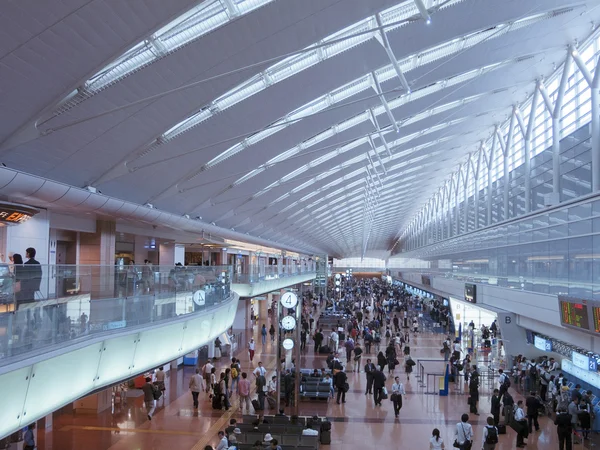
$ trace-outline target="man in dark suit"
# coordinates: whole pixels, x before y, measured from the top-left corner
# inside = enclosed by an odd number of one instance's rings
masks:
[[[500,398],[499,391],[498,389],[494,389],[494,391],[493,395],[491,399],[491,413],[494,419],[494,426],[498,426],[500,418],[501,401]]]
[[[26,258],[28,259],[23,265],[29,267],[23,267],[22,274],[23,274],[21,284],[22,299],[26,302],[30,302],[35,301],[35,293],[40,290],[40,287],[42,279],[42,270],[39,262],[35,258],[36,250],[31,247],[26,249]]]
[[[541,404],[537,397],[535,392],[531,392],[530,395],[526,399],[526,409],[528,421],[528,425],[529,433],[532,433],[533,425],[535,425],[535,430],[539,431],[538,415]]]
[[[572,439],[571,437],[573,430],[572,431],[571,415],[566,412],[564,408],[559,408],[557,415],[554,422],[557,426],[557,430],[559,442],[559,450],[572,450]]]
[[[382,372],[378,366],[373,373],[374,402],[377,407],[377,405],[381,406],[382,395],[383,393],[383,389],[385,385],[386,378],[383,372]]]
[[[345,398],[346,390],[347,376],[344,371],[339,371],[335,378],[335,382],[337,389],[337,399],[336,403],[340,405],[340,399],[342,400],[342,404],[346,402]]]
[[[364,368],[366,374],[367,384],[365,395],[369,394],[373,394],[373,374],[376,368],[374,364],[371,361],[371,359],[367,359],[367,362]]]

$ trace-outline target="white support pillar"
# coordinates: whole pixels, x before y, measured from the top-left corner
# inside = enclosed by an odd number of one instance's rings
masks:
[[[483,142],[481,142],[480,146],[477,152],[477,162],[473,164],[473,158],[469,158],[472,166],[471,169],[472,176],[474,177],[474,213],[475,211],[474,220],[474,228],[476,231],[479,227],[479,215],[480,185],[479,178],[481,162],[483,150]]]
[[[589,86],[591,91],[591,160],[592,182],[592,192],[597,192],[600,188],[600,72],[599,68],[600,64],[600,57],[596,62],[596,69],[593,76],[583,61],[576,49],[569,47],[574,61],[577,65]]]
[[[563,72],[559,87],[556,101],[552,115],[552,134],[553,142],[552,146],[553,154],[553,188],[551,204],[558,204],[560,201],[560,143],[561,137],[560,120],[562,116],[562,109],[566,87],[572,61],[571,52],[568,52],[563,68]]]
[[[489,152],[487,161],[488,169],[488,179],[487,208],[487,226],[492,225],[492,208],[493,204],[492,181],[492,168],[496,146],[496,133],[492,137],[492,145]]]
[[[504,220],[508,220],[510,218],[509,211],[509,201],[510,185],[509,162],[509,158],[513,140],[516,115],[516,107],[513,107],[511,118],[509,124],[509,129],[507,135],[506,143],[503,150],[504,162],[503,160],[504,174]]]
[[[460,166],[459,169],[456,174],[457,174],[455,184],[455,193],[454,191],[455,197],[455,234],[457,237],[460,233],[460,217],[459,200],[460,184],[461,176],[462,172]]]
[[[471,156],[470,154],[465,166],[465,173],[463,181],[464,203],[464,233],[468,232],[468,212],[469,208],[468,193],[469,178],[470,170],[470,162]]]

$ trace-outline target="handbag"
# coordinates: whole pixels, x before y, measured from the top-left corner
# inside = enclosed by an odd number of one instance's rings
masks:
[[[382,393],[381,398],[382,399],[384,400],[388,398],[388,392],[386,388],[387,387],[383,387],[382,389]]]

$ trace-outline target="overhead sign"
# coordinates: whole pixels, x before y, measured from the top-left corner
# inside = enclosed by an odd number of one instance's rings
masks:
[[[205,304],[205,292],[202,290],[198,290],[193,293],[193,302],[199,306],[204,306]]]
[[[534,335],[534,346],[538,349],[544,351],[551,352],[552,350],[552,341],[541,337],[536,335],[535,337]]]
[[[17,225],[25,222],[32,218],[35,215],[39,213],[39,210],[23,205],[14,204],[6,202],[0,202],[0,223],[7,225]]]
[[[467,283],[465,284],[464,295],[465,301],[472,303],[476,303],[476,288],[477,288],[476,284]]]
[[[580,353],[573,351],[572,354],[572,360],[574,366],[584,370],[592,371],[597,372],[597,364],[596,360]]]

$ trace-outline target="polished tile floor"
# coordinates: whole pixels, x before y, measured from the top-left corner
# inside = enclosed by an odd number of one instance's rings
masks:
[[[184,366],[168,377],[166,395],[160,400],[153,420],[148,422],[141,397],[128,399],[127,404],[98,415],[55,414],[52,430],[38,432],[38,450],[106,450],[203,449],[206,444],[215,446],[218,442],[217,432],[227,426],[231,417],[241,418],[235,395],[232,400],[234,408],[227,412],[213,411],[206,395],[198,411],[192,409],[192,399],[187,387],[193,368]],[[431,430],[439,428],[448,450],[452,448],[454,427],[463,412],[468,412],[467,396],[461,386],[451,385],[450,394],[445,397],[425,393],[430,389],[421,385],[412,377],[407,383],[405,374],[399,368],[394,372],[401,376],[407,392],[399,420],[395,419],[391,402],[385,400],[382,407],[375,407],[371,396],[364,396],[366,381],[364,373],[348,373],[350,387],[345,404],[339,405],[332,401],[301,402],[301,415],[326,415],[333,421],[331,446],[322,446],[334,450],[385,448],[428,449]],[[424,333],[410,343],[414,359],[438,359],[443,335]],[[556,428],[548,418],[542,417],[540,421],[541,429],[529,436],[527,449],[558,449]],[[481,448],[482,431],[489,409],[491,382],[481,380],[479,416],[471,415],[470,421],[475,431],[475,450]],[[254,364],[261,360],[270,371],[275,367],[274,351],[270,339],[263,348],[259,338]],[[302,367],[325,367],[325,356],[314,356],[311,345],[303,355]],[[509,428],[507,435],[501,435],[497,450],[515,449],[516,434]],[[443,371],[443,362],[432,361],[425,364],[427,371],[433,373]],[[237,355],[242,361],[242,369],[249,372],[255,367],[250,364],[246,352]],[[392,376],[388,376],[388,390],[391,386]],[[480,366],[485,364],[484,357],[480,357]],[[229,362],[223,357],[222,365]],[[519,394],[515,394],[516,399],[522,398]],[[255,326],[254,333],[261,327]],[[576,449],[585,448],[579,444]]]

